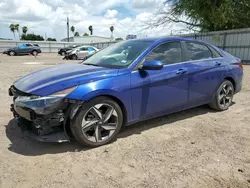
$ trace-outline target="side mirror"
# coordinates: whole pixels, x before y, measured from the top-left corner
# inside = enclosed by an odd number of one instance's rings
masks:
[[[155,60],[145,60],[142,66],[138,68],[140,69],[138,70],[161,70],[163,67],[163,63],[161,61]]]

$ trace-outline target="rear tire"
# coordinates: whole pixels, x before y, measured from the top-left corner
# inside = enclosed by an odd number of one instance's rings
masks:
[[[37,56],[38,54],[39,53],[35,50],[31,52],[33,53],[32,54],[33,56]]]
[[[9,56],[15,56],[17,54],[13,51],[11,51],[7,54],[9,54]]]
[[[122,126],[123,120],[123,116],[122,111],[119,105],[115,101],[108,97],[97,97],[83,104],[83,105],[79,110],[75,117],[72,121],[71,126],[71,131],[74,136],[78,142],[82,145],[90,147],[97,147],[109,143],[115,139],[120,130]]]
[[[234,87],[232,83],[230,81],[226,80],[219,86],[219,87],[213,99],[212,103],[209,104],[209,106],[213,109],[220,111],[223,111],[228,109],[231,105],[233,100],[234,92]]]

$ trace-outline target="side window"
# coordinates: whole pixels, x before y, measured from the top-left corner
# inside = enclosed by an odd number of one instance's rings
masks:
[[[154,60],[158,60],[163,62],[166,65],[177,63],[181,62],[182,61],[181,50],[181,46],[180,42],[167,42],[169,43],[165,43],[157,47],[149,53],[146,57],[146,59]]]
[[[210,47],[210,51],[211,50],[213,54],[213,58],[223,57],[222,56],[217,50],[216,50],[212,47]]]
[[[26,47],[31,47],[33,45],[29,44],[26,44]]]
[[[201,44],[195,43],[186,42],[187,50],[188,61],[191,60],[197,60],[204,59],[213,58],[213,54],[212,53],[207,46]]]
[[[87,51],[89,49],[87,47],[84,47],[80,48],[80,51]]]
[[[90,47],[88,47],[88,52],[95,52],[96,50],[94,48]]]

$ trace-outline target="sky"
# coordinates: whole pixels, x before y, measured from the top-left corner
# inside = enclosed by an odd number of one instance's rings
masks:
[[[8,38],[13,39],[14,37],[9,28],[9,24],[20,24],[20,33],[22,30],[23,25],[28,27],[28,33],[41,34],[44,38],[45,36],[55,38],[59,40],[67,36],[66,20],[68,16],[70,21],[70,26],[74,26],[81,36],[85,33],[89,33],[88,26],[93,25],[93,35],[111,37],[110,26],[114,26],[114,37],[116,38],[120,37],[124,38],[129,34],[135,34],[139,37],[150,37],[165,36],[170,34],[171,30],[175,32],[186,27],[181,24],[170,24],[160,27],[152,29],[145,29],[145,22],[155,15],[156,11],[163,5],[164,0],[0,0],[0,38]],[[69,36],[72,36],[71,31]]]

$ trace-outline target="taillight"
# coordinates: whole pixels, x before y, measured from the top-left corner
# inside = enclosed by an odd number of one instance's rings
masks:
[[[242,69],[243,69],[243,65],[242,62],[238,62],[233,64],[237,65]]]

